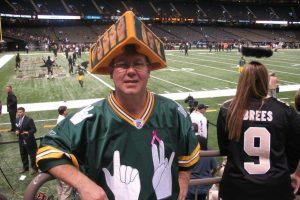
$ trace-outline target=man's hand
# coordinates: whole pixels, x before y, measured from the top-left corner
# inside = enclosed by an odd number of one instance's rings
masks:
[[[65,182],[69,185],[75,188],[78,192],[81,200],[108,200],[108,198],[104,190],[94,182],[81,172],[73,166],[71,165],[66,164],[62,165],[59,165],[52,168],[48,171],[51,174],[57,178]]]
[[[120,155],[119,151],[115,151],[114,153],[113,160],[113,175],[111,175],[109,171],[105,168],[102,169],[105,175],[106,181],[107,184],[113,193],[115,197],[115,200],[138,200],[141,187],[140,181],[139,174],[138,170],[129,166],[121,165],[120,162]]]
[[[95,184],[89,184],[84,187],[79,189],[78,190],[80,197],[81,200],[109,200],[107,196],[106,195],[105,191],[99,186]]]

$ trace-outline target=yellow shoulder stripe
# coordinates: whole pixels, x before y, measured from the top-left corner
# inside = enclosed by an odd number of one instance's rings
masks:
[[[72,154],[67,153],[55,148],[51,146],[44,146],[46,147],[39,148],[37,152],[36,161],[37,167],[40,160],[49,159],[59,159],[63,157],[64,156],[68,157],[72,162],[74,166],[78,169],[79,169],[79,165],[77,160],[75,156]]]

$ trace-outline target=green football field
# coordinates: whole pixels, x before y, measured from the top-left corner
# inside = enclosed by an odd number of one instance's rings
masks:
[[[199,102],[210,106],[206,115],[208,119],[212,124],[209,127],[209,138],[208,140],[210,149],[217,149],[216,132],[215,124],[219,107],[226,100],[231,98],[230,96],[224,97],[214,97],[220,96],[221,90],[233,89],[236,87],[239,74],[237,70],[237,65],[241,55],[235,50],[231,52],[214,52],[210,53],[206,50],[190,50],[188,56],[184,56],[184,52],[176,51],[166,51],[168,68],[161,70],[151,72],[151,77],[148,86],[149,90],[159,94],[166,94],[179,93],[180,99],[178,102],[188,109],[183,99],[188,96],[185,94],[201,91],[219,91],[210,97],[204,98],[197,98],[198,103]],[[42,67],[43,63],[42,58],[46,58],[49,54],[53,59],[53,54],[46,52],[30,52],[24,55],[21,51],[21,72],[14,70],[15,64],[14,57],[0,68],[0,99],[5,106],[6,102],[6,94],[4,91],[5,85],[11,84],[20,104],[78,100],[85,99],[104,98],[110,91],[113,87],[113,83],[109,76],[98,75],[94,76],[86,74],[83,88],[80,87],[75,75],[70,75],[68,71],[68,63],[64,54],[58,54],[56,61],[57,66],[54,69],[55,79],[49,79],[45,78],[46,68]],[[8,114],[2,114],[0,117],[0,165],[1,169],[0,178],[0,192],[8,197],[9,200],[22,199],[25,188],[32,178],[30,174],[26,174],[25,180],[19,180],[20,176],[18,172],[22,167],[18,146],[16,143],[2,144],[4,142],[18,140],[15,135],[6,131],[10,129]],[[270,58],[259,59],[246,57],[246,61],[256,60],[265,64],[270,72],[275,72],[279,78],[280,86],[295,85],[300,85],[300,50],[279,50]],[[31,112],[26,114],[34,119],[37,127],[36,137],[44,136],[55,125],[55,121],[58,115],[56,110]],[[281,92],[278,95],[280,99],[292,105],[295,91]],[[55,188],[55,181],[41,188],[41,192],[52,193]],[[88,54],[83,54],[81,59],[77,59],[77,64],[88,60]],[[70,110],[75,113],[79,108]],[[11,184],[12,190],[8,184],[7,181]],[[5,55],[0,54],[0,59]]]

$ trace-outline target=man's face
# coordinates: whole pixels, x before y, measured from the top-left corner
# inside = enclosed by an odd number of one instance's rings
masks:
[[[11,92],[11,88],[9,87],[5,87],[5,91],[8,93]]]
[[[113,79],[117,93],[119,92],[127,95],[131,95],[140,94],[147,91],[147,83],[150,76],[150,69],[146,60],[146,56],[139,54],[129,55],[121,54],[114,59],[114,65],[111,74],[111,78]]]
[[[17,110],[17,116],[20,118],[22,118],[25,114],[26,113],[22,110]]]

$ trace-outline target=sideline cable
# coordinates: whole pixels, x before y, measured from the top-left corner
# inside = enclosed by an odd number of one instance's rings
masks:
[[[0,165],[0,170],[4,178],[6,183],[7,183],[9,187],[12,191],[14,195],[16,195],[21,198],[22,198],[22,196],[16,192],[16,191],[12,186],[4,173]]]

